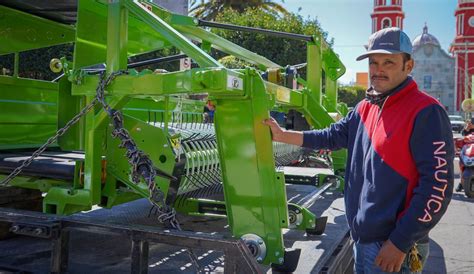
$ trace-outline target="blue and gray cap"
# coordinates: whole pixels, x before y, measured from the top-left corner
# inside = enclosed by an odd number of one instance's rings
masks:
[[[366,53],[361,55],[355,60],[359,61],[369,57],[369,55],[378,53],[387,54],[396,54],[403,53],[412,54],[412,44],[408,36],[401,29],[394,27],[383,29],[374,33],[369,37],[369,41]]]

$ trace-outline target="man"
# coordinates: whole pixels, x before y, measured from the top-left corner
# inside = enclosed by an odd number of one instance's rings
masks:
[[[205,107],[204,105],[203,118],[203,122],[206,123],[214,123],[214,117],[215,107],[211,101],[209,99],[206,103]]]
[[[461,133],[462,136],[467,136],[473,133],[474,133],[474,125],[472,122],[472,118],[471,120],[467,120],[465,123],[465,125]],[[459,159],[459,165],[461,174],[463,173],[464,169],[464,162],[462,161],[462,157],[460,152]],[[460,192],[464,190],[463,183],[461,180],[455,190],[458,192]],[[471,138],[467,137],[467,141],[468,140]]]
[[[471,120],[467,120],[465,123],[465,125],[461,133],[462,136],[466,136],[472,133],[474,133],[474,125]]]
[[[325,129],[301,132],[283,130],[271,119],[264,121],[271,128],[273,140],[318,149],[325,148],[335,150],[342,148],[348,148],[348,157],[345,178],[345,195],[346,215],[354,243],[355,272],[360,273],[400,272],[405,273],[414,272],[418,257],[414,254],[416,249],[424,262],[428,255],[428,233],[434,227],[446,210],[452,195],[453,187],[453,163],[454,153],[453,138],[447,113],[437,100],[418,90],[417,85],[409,75],[415,63],[411,58],[412,48],[410,40],[406,34],[397,28],[387,28],[375,33],[369,38],[368,51],[356,60],[368,58],[371,87],[367,90],[366,99],[360,102],[345,118]]]

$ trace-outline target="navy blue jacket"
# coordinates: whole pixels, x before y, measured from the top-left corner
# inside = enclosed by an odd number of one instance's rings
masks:
[[[406,252],[417,242],[427,241],[429,232],[445,212],[452,195],[454,177],[453,172],[454,146],[450,124],[447,113],[437,100],[418,90],[416,83],[410,77],[387,98],[382,106],[370,103],[367,99],[362,101],[344,118],[325,129],[304,132],[304,141],[303,146],[318,149],[324,148],[333,150],[348,148],[348,155],[345,178],[345,196],[346,214],[353,239],[361,243],[390,240],[401,250]]]

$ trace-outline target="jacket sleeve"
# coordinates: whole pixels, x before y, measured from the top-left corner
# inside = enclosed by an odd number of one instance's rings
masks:
[[[418,182],[413,189],[411,199],[408,205],[398,218],[396,225],[389,238],[400,250],[406,252],[419,240],[427,237],[428,233],[439,221],[445,212],[452,196],[454,177],[453,171],[454,149],[453,137],[448,116],[444,109],[437,104],[428,106],[419,112],[416,118],[410,140],[411,153],[416,165],[418,173]]]
[[[327,128],[320,130],[303,131],[303,147],[315,149],[328,149],[335,150],[343,148],[347,148],[348,143],[349,131],[349,125],[353,122],[355,118],[357,105],[353,110],[349,112],[347,116],[337,122],[332,124]]]

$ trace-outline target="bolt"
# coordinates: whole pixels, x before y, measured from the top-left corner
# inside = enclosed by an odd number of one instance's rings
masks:
[[[256,259],[258,263],[260,263],[264,260],[260,257]]]
[[[36,228],[33,233],[36,235],[40,235],[44,233],[44,229],[40,228]]]
[[[275,253],[275,256],[279,256],[280,254],[277,250]]]
[[[278,260],[281,265],[284,261],[284,260],[281,256]]]
[[[16,226],[12,226],[10,229],[11,232],[15,233],[19,231],[20,231],[20,226],[18,225],[14,225]]]
[[[140,132],[141,130],[142,129],[138,127],[136,130],[136,131]]]
[[[263,240],[259,239],[258,242],[258,244],[262,245],[263,244]]]

